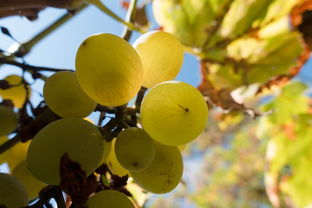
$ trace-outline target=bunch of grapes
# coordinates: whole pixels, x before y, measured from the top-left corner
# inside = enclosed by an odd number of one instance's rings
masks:
[[[178,74],[183,62],[183,46],[172,34],[160,31],[153,31],[142,35],[131,45],[120,37],[110,34],[97,34],[89,37],[82,42],[76,54],[76,71],[57,72],[46,80],[43,91],[44,100],[49,109],[40,121],[41,125],[34,125],[31,132],[35,132],[34,138],[23,138],[22,142],[31,139],[31,143],[18,144],[0,156],[0,162],[8,162],[13,175],[0,174],[0,207],[12,208],[26,206],[29,200],[40,196],[36,203],[44,205],[47,193],[61,191],[65,192],[70,199],[71,207],[86,207],[93,208],[108,207],[131,208],[135,206],[129,197],[131,193],[125,188],[129,177],[146,191],[158,194],[167,193],[173,190],[181,180],[183,169],[183,160],[178,147],[194,140],[205,127],[208,115],[207,105],[201,93],[191,85],[178,81],[172,81]],[[0,105],[0,135],[3,141],[8,141],[6,136],[15,131],[18,121],[30,122],[26,118],[20,119],[10,105]],[[0,94],[3,98],[12,100],[15,107],[21,107],[24,103],[13,97],[20,92],[25,93],[16,97],[23,100],[29,93],[26,87],[19,89],[10,95],[9,90],[14,89],[14,83],[11,88],[1,90]],[[100,115],[97,126],[84,118],[94,111],[99,111]],[[28,135],[22,129],[18,135]],[[18,157],[14,150],[20,148]],[[9,157],[16,157],[11,164]],[[134,101],[134,106],[129,104]]]

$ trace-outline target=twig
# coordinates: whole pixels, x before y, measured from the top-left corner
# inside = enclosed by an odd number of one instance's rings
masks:
[[[4,152],[8,150],[14,146],[22,140],[22,138],[18,135],[17,135],[11,139],[8,140],[4,143],[0,145],[0,155]]]
[[[35,66],[30,65],[11,60],[7,60],[2,58],[0,58],[0,64],[6,64],[16,66],[21,68],[27,71],[36,72],[44,71],[53,72],[69,71],[73,71],[74,70],[66,69],[59,69],[47,67]]]
[[[108,8],[99,0],[86,0],[91,4],[92,4],[109,16],[116,20],[117,21],[125,25],[132,30],[139,31],[137,32],[143,33],[140,29],[135,26],[130,22],[127,22],[121,18]]]
[[[32,8],[49,7],[64,8],[69,9],[73,9],[83,2],[84,1],[70,0],[39,0],[41,1],[35,0],[1,0],[0,10],[10,9],[11,8],[15,9]]]
[[[58,19],[53,23],[42,31],[40,32],[36,35],[30,40],[22,44],[18,51],[15,53],[21,53],[19,54],[26,55],[31,50],[34,45],[35,45],[43,39],[61,26],[73,17],[82,11],[88,6],[87,4],[83,4],[76,10],[75,10],[74,14],[68,12]]]
[[[136,11],[137,0],[131,0],[127,13],[126,19],[125,21],[132,23],[135,21]],[[123,32],[122,37],[124,40],[129,41],[131,37],[132,33],[132,30],[128,28],[130,27],[125,27]]]
[[[0,13],[0,18],[12,16],[18,15],[19,16],[23,16],[29,19],[30,20],[35,20],[38,16],[38,12],[42,10],[39,8],[27,8],[25,9],[13,9],[1,10]]]

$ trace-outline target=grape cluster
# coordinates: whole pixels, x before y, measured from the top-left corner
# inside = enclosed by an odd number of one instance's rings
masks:
[[[29,200],[35,198],[43,187],[47,185],[61,186],[66,193],[71,197],[74,203],[78,203],[75,199],[79,186],[86,197],[88,208],[107,207],[134,208],[122,181],[127,179],[126,175],[132,177],[134,182],[149,192],[158,194],[170,192],[177,186],[181,179],[183,171],[183,160],[178,146],[188,143],[195,139],[205,127],[208,115],[207,105],[203,97],[197,89],[186,83],[178,81],[172,81],[178,74],[183,62],[183,48],[180,42],[171,34],[160,31],[153,31],[140,36],[132,45],[120,37],[110,34],[97,34],[89,37],[82,42],[76,54],[76,72],[68,71],[55,73],[46,80],[43,91],[43,96],[48,107],[57,115],[58,119],[48,124],[35,135],[30,144],[25,147],[27,151],[17,159],[19,164],[13,164],[11,168],[13,176],[0,174],[0,187],[6,186],[12,188],[14,197],[19,199],[12,202],[10,196],[2,200],[2,188],[0,192],[0,204],[8,208],[26,206],[28,193]],[[18,119],[12,108],[0,106],[0,136],[6,136],[16,128]],[[89,114],[97,110],[102,112],[106,111],[113,115],[103,124],[103,117],[99,119],[98,126],[84,119]],[[132,107],[127,104],[137,95],[136,105]],[[8,161],[4,155],[0,154],[0,162]],[[20,103],[12,97],[13,102],[16,107],[20,107]],[[0,94],[4,98],[4,89]],[[120,182],[114,182],[117,177]],[[74,179],[65,181],[69,177]],[[109,184],[108,179],[114,183]],[[77,181],[82,183],[77,185]]]

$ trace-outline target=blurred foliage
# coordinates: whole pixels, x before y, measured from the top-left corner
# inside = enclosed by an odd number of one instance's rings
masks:
[[[202,71],[204,77],[203,82],[209,82],[209,88],[213,88],[219,90],[225,89],[230,91],[242,86],[246,86],[257,83],[261,86],[272,80],[277,79],[282,75],[284,76],[289,75],[294,76],[297,72],[293,68],[301,64],[300,61],[306,61],[306,45],[303,40],[302,36],[292,24],[291,19],[291,12],[294,7],[304,1],[300,0],[248,0],[153,0],[153,10],[156,21],[162,26],[165,31],[175,34],[188,49],[191,52],[197,55],[201,59],[206,61],[206,70]],[[211,96],[211,89],[199,88],[204,92]]]
[[[163,199],[157,198],[150,200],[151,207],[168,207],[241,208],[277,207],[284,208],[305,208],[312,207],[312,183],[309,177],[312,172],[312,128],[311,99],[304,93],[307,88],[303,83],[297,82],[286,83],[299,73],[300,69],[309,57],[310,51],[307,44],[309,32],[301,29],[305,19],[301,17],[305,10],[312,9],[312,2],[307,0],[169,0],[153,0],[154,17],[163,30],[175,34],[184,45],[187,51],[196,55],[201,61],[202,84],[198,87],[208,99],[210,106],[222,108],[212,110],[206,131],[193,143],[184,149],[187,166],[195,162],[184,177],[185,181],[173,195]],[[269,114],[254,121],[239,112],[231,110],[257,108],[262,104],[261,111]]]

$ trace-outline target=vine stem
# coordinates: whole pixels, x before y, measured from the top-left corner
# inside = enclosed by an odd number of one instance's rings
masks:
[[[68,12],[62,16],[46,28],[40,32],[27,42],[23,43],[17,52],[21,52],[24,56],[25,55],[30,52],[31,49],[39,42],[57,29],[73,17],[85,9],[88,5],[86,4],[82,4],[75,12],[74,14],[69,12]]]
[[[131,0],[131,2],[130,2],[126,17],[126,21],[132,23],[130,22],[134,22],[136,13],[136,6],[138,1],[136,0]],[[122,37],[123,39],[129,41],[131,37],[132,33],[132,29],[131,31],[128,27],[125,27],[123,32]]]
[[[126,21],[121,18],[108,8],[99,0],[87,0],[88,3],[92,4],[102,11],[103,12],[112,18],[128,27],[129,29],[137,31],[141,33],[143,33],[140,28],[138,28],[131,23]]]

